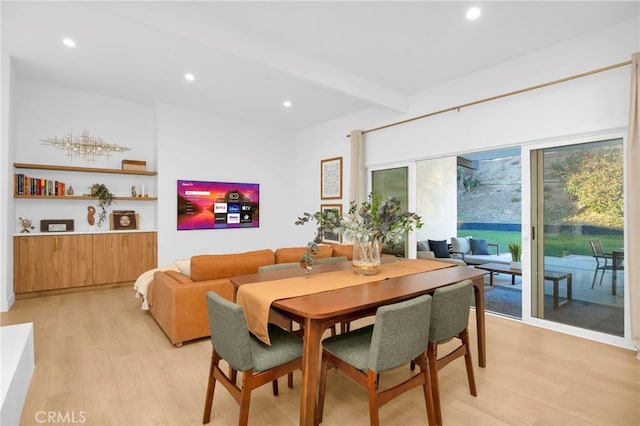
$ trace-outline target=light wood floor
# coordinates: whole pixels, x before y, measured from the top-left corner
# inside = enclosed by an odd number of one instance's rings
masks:
[[[173,347],[148,312],[139,310],[140,301],[131,288],[113,288],[16,301],[10,312],[0,314],[1,325],[33,321],[35,337],[35,369],[20,424],[37,425],[43,411],[69,413],[67,419],[84,420],[85,425],[200,425],[211,347],[209,339],[187,343],[181,348]],[[640,425],[640,362],[634,352],[528,326],[510,320],[489,316],[487,320],[488,346],[488,368],[477,368],[477,356],[474,361],[478,392],[477,399],[469,395],[462,359],[441,370],[443,419],[447,425]],[[369,421],[366,393],[334,369],[329,376],[323,425],[367,425]],[[259,388],[252,397],[249,422],[254,425],[297,425],[299,420],[300,373],[296,373],[294,389],[288,389],[282,378],[279,397],[272,397],[270,386]],[[381,424],[386,425],[425,425],[426,417],[421,392],[415,389],[381,408]],[[223,387],[218,385],[214,399],[211,425],[237,425],[238,407]],[[382,387],[388,380],[408,375],[408,368],[401,368],[383,377]],[[472,340],[475,344],[475,329],[471,326]]]

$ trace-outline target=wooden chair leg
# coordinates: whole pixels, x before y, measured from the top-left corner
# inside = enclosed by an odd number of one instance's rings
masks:
[[[321,368],[319,380],[318,401],[316,416],[316,423],[318,424],[322,422],[323,418],[323,413],[324,403],[326,388],[327,377],[327,373],[329,366],[329,361],[327,357],[323,356],[321,363]]]
[[[214,374],[215,369],[218,365],[220,358],[214,350],[212,353],[208,382],[207,390],[205,400],[205,404],[203,414],[203,424],[206,424],[210,422],[211,412],[216,380]]]
[[[442,419],[440,399],[437,356],[437,343],[433,342],[429,342],[427,351],[428,363],[432,388],[436,424],[442,425]]]
[[[292,389],[293,387],[293,373],[288,373],[287,378],[288,388]]]
[[[477,392],[474,374],[473,367],[471,352],[469,342],[469,337],[468,330],[466,329],[461,332],[459,337],[461,340],[465,348],[465,355],[464,355],[469,386],[471,395],[477,396]]]
[[[378,374],[368,369],[367,374],[367,387],[369,399],[370,425],[373,426],[379,426],[379,408],[377,388],[377,382]]]
[[[417,365],[419,366],[421,372],[424,376],[423,391],[424,395],[427,414],[428,422],[429,426],[436,426],[435,412],[432,387],[431,376],[428,367],[426,352],[419,356],[416,360]]]
[[[251,393],[253,387],[252,378],[253,374],[253,370],[248,370],[250,371],[243,372],[243,380],[241,393],[240,398],[240,407],[239,420],[238,422],[239,426],[247,426],[249,413]]]
[[[273,393],[274,396],[278,396],[279,392],[278,387],[278,379],[276,379],[272,381],[272,385]]]

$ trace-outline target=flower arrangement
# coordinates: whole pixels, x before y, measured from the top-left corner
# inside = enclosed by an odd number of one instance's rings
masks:
[[[340,233],[344,235],[345,239],[354,242],[354,267],[360,262],[364,266],[372,268],[372,272],[376,273],[379,266],[379,243],[396,243],[408,232],[421,228],[423,224],[420,216],[415,213],[404,211],[399,200],[393,197],[383,201],[381,196],[371,193],[367,200],[359,204],[352,200],[347,216],[339,216],[332,211],[311,213],[305,213],[296,220],[295,225],[301,225],[314,220],[317,225],[316,234],[312,244],[317,244],[321,242],[324,232]],[[313,257],[308,248],[306,255],[308,260]]]

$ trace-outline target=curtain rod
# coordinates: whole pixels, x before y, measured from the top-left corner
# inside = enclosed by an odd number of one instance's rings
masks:
[[[426,118],[447,112],[455,111],[459,111],[460,109],[499,99],[535,90],[576,79],[632,64],[632,60],[629,60],[582,73],[545,83],[532,86],[522,89],[490,97],[459,105],[440,110],[403,120],[384,125],[379,127],[363,130],[362,133],[364,134],[396,126],[410,122]],[[348,139],[351,135],[347,135]]]

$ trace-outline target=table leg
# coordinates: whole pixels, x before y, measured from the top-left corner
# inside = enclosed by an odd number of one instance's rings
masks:
[[[567,277],[567,302],[568,302],[572,300],[572,275],[570,272]]]
[[[559,279],[550,279],[553,283],[553,310],[557,310],[559,306]]]
[[[324,331],[323,324],[319,321],[315,321],[307,318],[305,321],[305,330],[303,340],[302,379],[301,392],[300,425],[312,426],[315,422],[316,405],[318,382],[318,372],[320,353],[320,344],[322,335]]]
[[[493,286],[494,282],[494,273],[492,270],[490,273],[489,271],[490,279],[490,286]]]
[[[485,314],[484,282],[483,276],[474,280],[473,281],[476,307],[475,311],[476,317],[476,327],[478,351],[478,363],[480,367],[486,367],[486,351]]]

